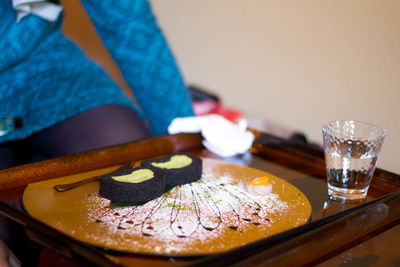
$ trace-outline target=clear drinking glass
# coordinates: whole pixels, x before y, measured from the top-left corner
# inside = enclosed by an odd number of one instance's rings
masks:
[[[377,160],[387,131],[382,128],[368,123],[349,120],[336,120],[328,123],[322,126],[325,159],[326,163],[327,175],[328,194],[331,199],[342,201],[360,200],[365,198],[375,169]]]

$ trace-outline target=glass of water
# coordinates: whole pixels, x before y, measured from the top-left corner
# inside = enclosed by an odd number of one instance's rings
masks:
[[[328,193],[329,197],[334,200],[345,201],[361,200],[365,198],[375,169],[377,160],[387,131],[382,128],[368,123],[349,120],[336,120],[328,123],[322,126],[325,160],[326,160]]]

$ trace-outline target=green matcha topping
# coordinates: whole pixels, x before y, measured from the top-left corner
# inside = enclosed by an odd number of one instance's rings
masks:
[[[152,162],[151,165],[155,167],[167,169],[174,169],[186,167],[192,163],[192,159],[189,157],[185,155],[175,155],[171,157],[169,161],[165,162],[161,162],[157,163],[158,162]]]
[[[154,177],[154,174],[152,170],[148,169],[138,169],[129,174],[118,176],[112,176],[111,178],[117,181],[123,182],[134,183],[140,183],[144,181],[148,180]]]

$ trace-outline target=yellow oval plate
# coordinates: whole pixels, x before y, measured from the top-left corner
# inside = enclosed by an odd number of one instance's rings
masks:
[[[164,255],[196,255],[223,252],[275,234],[301,225],[307,222],[311,214],[311,206],[305,195],[291,184],[273,175],[260,170],[245,166],[241,166],[211,159],[203,158],[203,177],[197,182],[175,187],[160,197],[140,206],[125,206],[111,205],[110,201],[99,196],[99,182],[95,182],[64,192],[55,192],[53,185],[72,182],[111,171],[116,168],[110,168],[49,180],[28,185],[23,196],[24,207],[31,216],[68,235],[83,242],[102,247],[125,252]],[[247,191],[249,184],[254,178],[268,176],[272,191],[269,195],[254,195]]]

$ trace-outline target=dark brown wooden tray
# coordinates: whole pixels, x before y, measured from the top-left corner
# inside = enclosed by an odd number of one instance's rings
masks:
[[[322,262],[349,248],[361,243],[383,232],[400,223],[400,180],[398,175],[380,169],[376,170],[366,201],[362,203],[346,204],[329,201],[327,195],[323,154],[320,149],[313,146],[302,145],[266,134],[254,131],[256,139],[250,153],[240,156],[223,159],[227,161],[250,166],[265,170],[289,181],[305,193],[310,200],[313,208],[312,222],[303,226],[219,255],[200,258],[186,258],[174,259],[111,253],[101,249],[83,244],[64,235],[4,203],[0,203],[0,213],[23,225],[31,238],[45,247],[51,248],[59,254],[79,263],[92,263],[98,265],[135,265],[148,266],[155,265],[172,266],[192,264],[197,265],[263,265],[268,264],[295,265],[314,264]],[[120,164],[130,160],[139,160],[180,151],[191,152],[202,156],[221,159],[203,148],[201,144],[201,136],[196,134],[178,134],[178,135],[158,137],[141,141],[77,154],[0,171],[0,200],[20,199],[24,189],[29,183]]]

